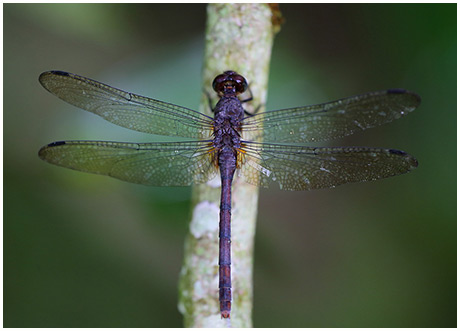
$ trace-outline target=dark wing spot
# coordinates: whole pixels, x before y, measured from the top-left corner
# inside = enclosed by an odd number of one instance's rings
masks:
[[[403,156],[407,155],[407,153],[403,151],[394,149],[390,149],[389,152],[391,154],[399,155]]]
[[[397,88],[393,89],[388,89],[387,92],[389,94],[402,94],[407,93],[407,90],[400,88]]]
[[[69,76],[71,75],[67,72],[61,71],[51,71],[49,72],[56,75],[65,76]]]
[[[63,145],[67,144],[66,143],[65,141],[56,141],[58,142],[54,142],[47,145],[47,147],[53,147]]]

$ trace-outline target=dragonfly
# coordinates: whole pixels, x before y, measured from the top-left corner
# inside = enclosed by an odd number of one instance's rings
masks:
[[[241,100],[242,96],[248,89],[247,80],[237,72],[228,70],[217,76],[211,84],[219,99],[213,110],[214,118],[194,110],[121,90],[85,77],[61,71],[50,71],[40,74],[39,81],[45,89],[68,103],[95,114],[119,126],[146,133],[187,138],[187,141],[171,142],[131,143],[104,141],[57,141],[40,148],[39,157],[52,164],[80,171],[110,176],[128,182],[156,186],[185,186],[207,182],[220,174],[221,182],[221,193],[219,229],[219,290],[220,312],[222,318],[230,318],[232,297],[231,272],[231,189],[235,173],[250,184],[267,187],[272,183],[277,183],[280,189],[297,191],[334,187],[345,183],[370,181],[406,173],[419,166],[414,157],[402,150],[364,147],[309,147],[302,144],[339,138],[393,121],[411,112],[420,104],[421,100],[417,94],[403,89],[391,89],[359,95],[321,104],[250,114],[244,111],[243,103],[251,99]]]

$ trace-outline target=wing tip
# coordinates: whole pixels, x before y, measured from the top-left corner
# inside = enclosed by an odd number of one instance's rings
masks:
[[[60,76],[69,77],[72,75],[69,73],[64,71],[56,70],[52,70],[50,71],[46,71],[40,74],[39,79],[40,84],[47,89],[46,84],[47,86],[46,81],[54,76]]]
[[[43,160],[46,160],[45,153],[46,155],[46,150],[48,147],[48,145],[45,146],[41,148],[40,149],[38,153],[38,157]]]
[[[403,151],[394,149],[389,149],[391,150],[388,150],[390,154],[398,155],[399,156],[404,157],[410,168],[407,170],[410,171],[417,168],[418,166],[418,162],[416,158],[409,154]]]
[[[43,160],[46,160],[46,153],[49,148],[65,145],[67,143],[64,141],[57,141],[46,145],[41,148],[38,153],[39,158]]]
[[[386,90],[387,94],[404,95],[405,95],[409,96],[413,98],[412,110],[416,108],[420,105],[421,101],[421,97],[416,93],[402,88],[394,88]]]

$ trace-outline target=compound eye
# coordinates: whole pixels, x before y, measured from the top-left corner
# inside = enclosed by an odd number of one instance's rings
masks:
[[[246,79],[242,76],[237,74],[233,76],[233,79],[236,84],[236,90],[238,93],[242,93],[245,92],[248,86]]]
[[[214,91],[218,92],[222,92],[224,88],[224,82],[228,80],[228,76],[225,74],[219,74],[214,80],[212,84]]]

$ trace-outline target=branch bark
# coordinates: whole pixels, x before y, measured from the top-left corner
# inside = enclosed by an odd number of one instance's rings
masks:
[[[179,309],[184,316],[184,326],[189,327],[252,327],[252,292],[253,250],[258,197],[258,188],[245,183],[236,174],[232,194],[232,272],[233,296],[231,320],[220,318],[218,292],[218,232],[220,185],[219,176],[211,182],[194,187],[192,196],[193,212],[189,233],[186,238],[184,260],[179,283]],[[266,4],[210,4],[207,9],[208,15],[203,76],[203,85],[208,95],[214,95],[211,84],[214,77],[226,70],[232,70],[241,74],[248,80],[253,99],[249,104],[245,104],[245,109],[250,112],[260,105],[259,111],[263,111],[265,102],[270,58],[274,35],[279,28],[271,7]],[[204,92],[200,110],[210,115],[208,100]]]

